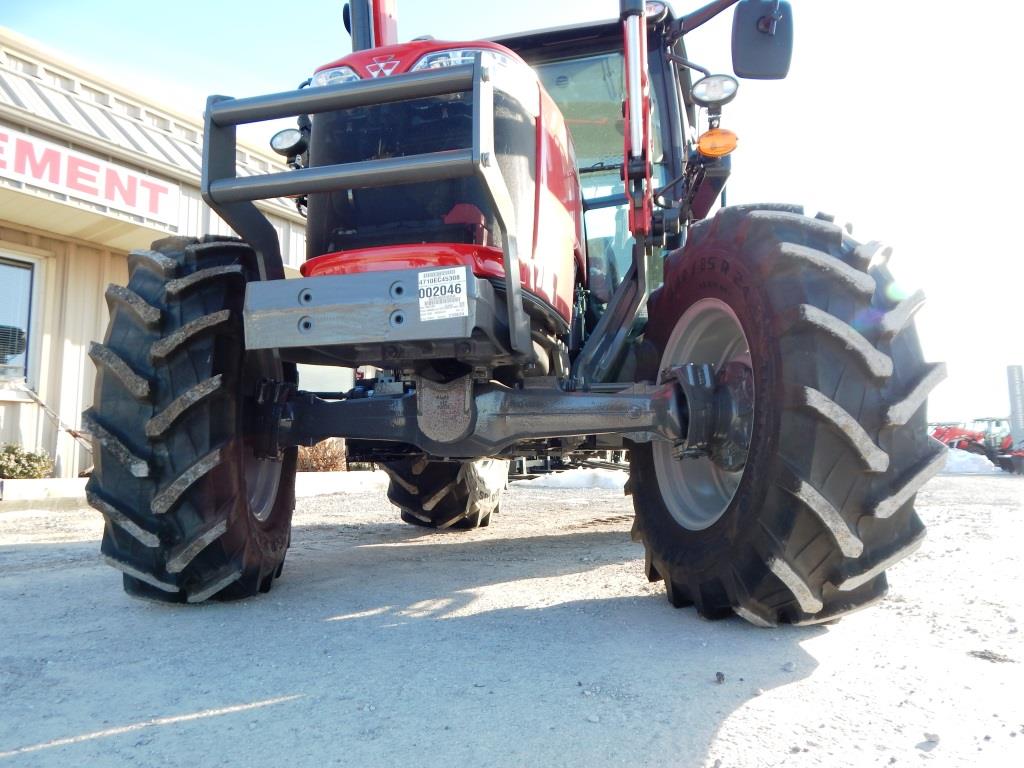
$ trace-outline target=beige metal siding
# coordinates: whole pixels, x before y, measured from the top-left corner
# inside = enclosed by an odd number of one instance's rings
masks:
[[[40,281],[31,344],[34,348],[30,362],[29,385],[50,408],[71,428],[80,427],[80,413],[91,404],[95,373],[87,354],[90,341],[103,338],[108,316],[103,294],[108,283],[124,284],[128,279],[125,253],[70,240],[28,231],[0,221],[0,251],[14,257],[32,258],[38,266],[35,280]],[[33,401],[13,387],[0,385],[0,443],[12,442],[34,450],[43,450],[56,458],[58,476],[74,476],[91,464],[91,457],[70,435],[61,432]]]
[[[36,265],[28,385],[71,428],[79,428],[81,411],[91,404],[95,374],[88,352],[90,341],[104,338],[108,316],[103,294],[108,283],[124,284],[127,280],[126,251],[149,246],[152,240],[172,235],[234,234],[202,200],[199,187],[203,127],[198,115],[183,115],[60,61],[18,35],[0,28],[0,129],[21,133],[180,187],[180,205],[172,221],[148,219],[75,196],[74,192],[35,186],[23,176],[0,175],[0,254],[31,261]],[[65,432],[61,432],[25,392],[0,382],[0,443],[11,442],[56,456],[58,476],[74,476],[91,464],[90,454]],[[304,222],[288,199],[258,202],[278,233],[285,264],[296,269],[305,258]],[[280,160],[263,148],[239,145],[237,169],[240,176],[286,170]]]

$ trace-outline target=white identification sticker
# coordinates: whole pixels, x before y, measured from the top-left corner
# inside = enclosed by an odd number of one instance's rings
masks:
[[[418,288],[420,315],[421,321],[427,321],[468,316],[466,267],[455,267],[418,273]]]

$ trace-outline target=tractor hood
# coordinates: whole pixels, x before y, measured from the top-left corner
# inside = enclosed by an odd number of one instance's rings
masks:
[[[518,55],[504,46],[489,41],[454,41],[421,40],[355,52],[318,68],[316,74],[322,73],[347,67],[354,72],[358,79],[369,79],[406,73],[411,71],[426,57],[436,53],[460,50],[491,51],[516,63],[526,65]],[[429,68],[436,68],[440,64],[434,64]]]

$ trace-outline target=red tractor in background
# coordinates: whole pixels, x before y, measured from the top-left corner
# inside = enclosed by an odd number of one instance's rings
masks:
[[[1014,447],[1013,438],[1010,432],[1008,418],[982,418],[973,420],[969,426],[961,422],[942,423],[931,425],[931,436],[951,449],[957,449],[985,456],[995,465],[1007,473],[1024,474],[1024,445]]]
[[[736,614],[757,625],[826,622],[880,598],[887,588],[884,570],[919,546],[925,530],[914,510],[915,493],[942,467],[947,451],[928,436],[924,403],[946,368],[924,363],[912,320],[924,296],[895,299],[887,246],[856,240],[827,216],[807,217],[797,206],[770,204],[715,208],[729,176],[736,135],[723,127],[723,114],[739,83],[687,59],[684,38],[733,5],[733,69],[740,78],[784,78],[792,51],[793,12],[780,0],[718,0],[678,18],[665,3],[621,0],[619,19],[475,42],[399,41],[392,2],[353,0],[345,13],[355,52],[322,68],[295,92],[239,99],[211,96],[206,113],[203,198],[242,238],[168,238],[130,256],[130,284],[108,291],[112,319],[105,340],[91,349],[98,372],[94,406],[86,414],[98,456],[88,499],[107,519],[101,550],[132,594],[173,602],[240,598],[268,591],[283,569],[294,502],[296,446],[344,436],[354,461],[375,462],[390,474],[389,496],[407,523],[441,529],[484,527],[498,510],[510,456],[574,457],[628,450],[635,539],[644,546],[646,577],[664,582],[669,600],[712,618]],[[289,116],[299,123],[271,140],[292,170],[236,179],[235,126]],[[303,278],[286,281],[276,231],[251,201],[289,195],[309,217]],[[295,375],[297,363],[348,368],[373,365],[379,373],[349,391],[303,392]]]

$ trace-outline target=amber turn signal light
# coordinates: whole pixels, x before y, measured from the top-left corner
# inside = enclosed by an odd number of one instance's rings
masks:
[[[707,157],[718,158],[728,155],[736,149],[738,142],[738,136],[731,131],[719,128],[714,128],[701,135],[698,140],[698,149],[701,154]]]

